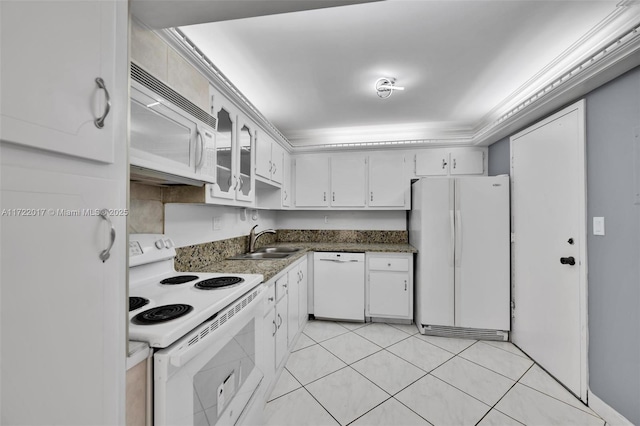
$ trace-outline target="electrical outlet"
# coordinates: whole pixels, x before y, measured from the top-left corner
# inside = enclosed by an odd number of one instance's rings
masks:
[[[593,217],[593,235],[605,235],[605,226],[604,217]]]
[[[213,217],[213,230],[216,231],[221,230],[222,228],[222,218],[220,217]]]

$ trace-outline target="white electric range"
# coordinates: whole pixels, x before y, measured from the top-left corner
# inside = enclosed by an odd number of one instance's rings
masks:
[[[172,239],[160,234],[130,234],[129,239],[129,339],[148,343],[154,350],[154,421],[155,425],[174,424],[237,424],[248,411],[263,375],[256,365],[260,347],[257,339],[263,315],[263,276],[258,274],[237,274],[176,272],[174,266],[176,251]]]

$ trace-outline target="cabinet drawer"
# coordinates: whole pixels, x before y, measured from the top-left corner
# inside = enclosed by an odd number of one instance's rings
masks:
[[[275,306],[276,286],[274,285],[269,285],[265,291],[264,304],[264,312],[267,312]]]
[[[288,274],[286,274],[280,278],[276,280],[275,285],[276,296],[276,300],[279,300],[286,294],[288,285]]]
[[[369,270],[394,271],[409,271],[409,259],[405,258],[371,258],[369,261]]]

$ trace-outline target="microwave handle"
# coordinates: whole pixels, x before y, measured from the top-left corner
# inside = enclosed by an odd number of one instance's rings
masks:
[[[204,158],[204,140],[201,132],[196,128],[196,133],[200,143],[200,147],[199,152],[200,152],[199,156],[199,160],[196,165],[196,169],[200,169],[202,167],[202,163]]]

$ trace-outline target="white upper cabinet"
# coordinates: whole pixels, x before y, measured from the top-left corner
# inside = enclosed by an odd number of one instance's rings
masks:
[[[290,154],[284,151],[283,156],[283,179],[281,195],[281,199],[282,207],[290,207],[291,205],[292,192],[291,185],[292,176],[291,169],[291,158]]]
[[[369,156],[363,154],[340,154],[299,156],[295,158],[295,208],[327,207],[341,209],[374,209],[389,210],[410,208],[410,181],[405,174],[405,162],[403,154],[377,154]]]
[[[405,155],[373,155],[369,157],[369,182],[368,205],[371,207],[405,207],[409,198],[409,181],[405,175]]]
[[[329,171],[329,157],[323,156],[303,156],[295,158],[295,207],[326,207],[330,204],[328,195],[330,178]]]
[[[259,131],[256,143],[257,148],[256,155],[256,175],[260,178],[264,178],[265,181],[280,184],[283,182],[284,171],[283,166],[283,161],[285,150],[264,131]]]
[[[330,205],[336,207],[364,207],[366,194],[366,156],[351,157],[333,156],[331,159],[331,198]]]
[[[485,158],[484,151],[480,149],[469,148],[452,150],[448,149],[428,149],[418,152],[415,156],[415,176],[438,176],[461,175],[480,175],[485,174],[484,159]]]
[[[215,113],[217,120],[217,130],[215,146],[216,156],[216,184],[208,185],[210,198],[219,200],[220,204],[243,205],[253,205],[255,198],[255,179],[253,161],[253,151],[255,147],[255,132],[253,123],[234,108],[227,104],[220,103]]]
[[[2,140],[106,163],[113,163],[116,134],[109,96],[114,94],[116,69],[115,60],[116,39],[113,34],[117,2],[35,2],[2,2],[1,18],[2,60],[0,84],[2,88],[0,134]]]

